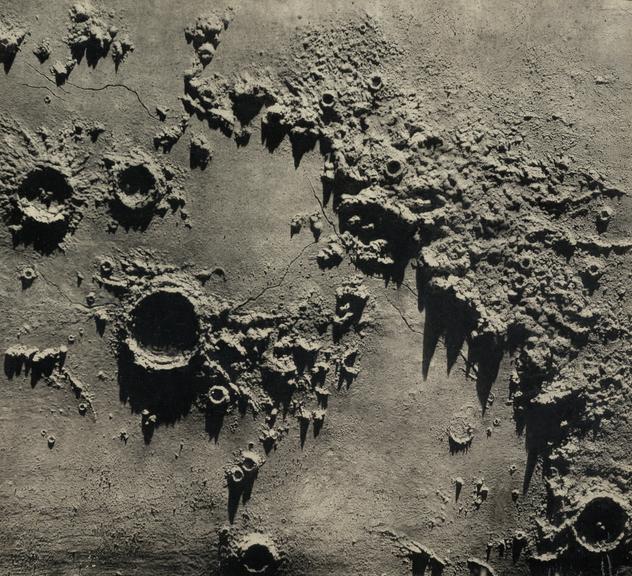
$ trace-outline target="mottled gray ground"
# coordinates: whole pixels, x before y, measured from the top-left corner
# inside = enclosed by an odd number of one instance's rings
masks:
[[[626,0],[554,2],[316,2],[272,0],[228,3],[0,1],[0,116],[0,279],[4,365],[0,406],[0,575],[383,574],[628,574],[630,558],[630,242],[632,5]],[[143,297],[163,291],[169,294],[140,319]]]

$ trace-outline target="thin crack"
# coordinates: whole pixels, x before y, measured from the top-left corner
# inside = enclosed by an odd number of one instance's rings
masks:
[[[392,307],[396,310],[407,327],[411,331],[417,334],[423,335],[423,332],[414,328],[406,317],[396,304],[386,297],[386,299]]]
[[[418,292],[414,289],[411,287],[404,281],[401,285],[405,287],[408,291],[418,298]]]
[[[90,311],[102,308],[106,308],[109,306],[106,304],[92,306],[88,306],[79,302],[76,302],[69,297],[58,284],[49,279],[40,271],[38,271],[39,276],[48,284],[54,287],[60,295],[75,307],[81,308],[83,312],[90,312]]]
[[[47,86],[33,85],[27,83],[21,82],[20,85],[35,89],[44,89],[48,91],[51,95],[63,101],[66,101],[58,95],[52,90]]]
[[[28,62],[25,62],[29,67],[48,82],[52,84],[55,88],[65,93],[68,93],[51,78],[45,74]]]
[[[157,121],[158,116],[153,114],[150,110],[145,104],[136,90],[127,86],[127,85],[120,83],[109,83],[99,87],[86,86],[82,86],[71,82],[66,80],[66,84],[82,90],[89,91],[100,91],[105,90],[109,88],[122,88],[135,95],[136,98],[149,117]]]
[[[466,367],[462,368],[463,372],[467,377],[472,378],[470,373],[471,371],[476,378],[478,376],[478,371],[475,364],[470,361],[461,350],[459,353],[460,358],[464,361]]]
[[[312,190],[314,196],[319,205],[322,214],[326,221],[330,225],[338,239],[342,242],[342,239],[340,235],[334,222],[330,220],[324,208],[324,206],[316,191],[316,190],[309,177],[310,176],[305,176]]]
[[[255,295],[248,298],[233,308],[234,312],[244,306],[257,300],[270,290],[280,287],[283,283],[292,266],[304,253],[309,247],[317,243],[316,241],[313,241],[303,247],[300,251],[287,265],[280,279],[277,283],[268,285],[263,288]]]

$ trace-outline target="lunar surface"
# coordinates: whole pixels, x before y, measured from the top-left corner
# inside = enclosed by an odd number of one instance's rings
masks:
[[[632,294],[627,294],[632,280],[632,4],[627,0],[582,1],[276,0],[201,1],[0,0],[0,266],[2,375],[0,405],[0,576],[344,576],[611,576],[632,574]]]

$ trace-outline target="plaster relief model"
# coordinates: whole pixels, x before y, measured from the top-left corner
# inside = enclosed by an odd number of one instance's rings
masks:
[[[614,576],[631,572],[630,427],[630,157],[630,13],[623,0],[588,3],[389,3],[373,0],[325,5],[267,0],[258,3],[62,2],[0,3],[0,60],[5,68],[0,104],[0,227],[3,368],[0,460],[0,574],[302,575],[307,574]]]

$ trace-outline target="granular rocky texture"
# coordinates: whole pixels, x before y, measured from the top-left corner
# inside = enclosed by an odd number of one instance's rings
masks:
[[[88,2],[79,2],[72,5],[69,12],[70,24],[65,40],[75,61],[79,63],[85,58],[89,66],[94,66],[111,51],[111,55],[117,68],[130,52],[134,51],[134,45],[128,37],[121,37],[118,27],[114,24],[110,15],[104,13]]]
[[[109,184],[108,189],[102,201],[106,202],[115,222],[127,228],[146,228],[156,214],[163,215],[169,210],[175,211],[184,206],[185,201],[178,180],[179,171],[158,159],[152,157],[140,149],[129,149],[124,152],[117,152],[104,156],[103,163]]]
[[[5,380],[2,405],[0,572],[20,574],[250,574],[616,575],[632,570],[629,434],[630,335],[629,125],[625,94],[632,78],[623,63],[631,45],[625,0],[612,0],[599,6],[486,2],[478,5],[365,1],[331,7],[292,2],[172,6],[167,3],[28,3],[0,9],[0,53],[7,88],[0,97],[0,197]]]
[[[387,64],[398,52],[382,38],[376,24],[369,19],[361,25],[333,31],[307,31],[294,41],[302,49],[292,58],[293,68],[278,75],[238,75],[234,80],[185,74],[185,108],[228,135],[238,135],[260,113],[263,143],[272,150],[288,135],[296,164],[307,151],[317,146],[324,158],[323,193],[337,214],[340,241],[359,270],[401,283],[409,262],[415,267],[420,309],[427,311],[423,353],[428,363],[441,334],[449,341],[448,354],[457,354],[466,342],[468,351],[467,366],[475,372],[479,401],[485,407],[503,355],[511,351],[514,371],[510,378],[510,397],[517,426],[535,437],[528,449],[549,461],[552,448],[597,425],[604,413],[585,398],[587,385],[595,391],[607,387],[611,375],[589,373],[582,359],[588,354],[606,370],[613,346],[620,347],[630,321],[615,299],[598,293],[606,267],[620,266],[632,242],[607,238],[607,229],[624,192],[594,170],[580,167],[566,154],[538,156],[522,145],[518,130],[525,118],[493,125],[468,120],[451,131],[435,124],[421,101],[388,76]],[[466,449],[473,439],[471,425],[459,420],[448,427],[452,450]],[[620,532],[616,537],[604,526],[613,552],[626,532],[627,511],[622,508]],[[318,255],[322,267],[336,265],[339,253],[328,247]],[[547,561],[562,559],[570,543],[546,554]],[[292,230],[300,230],[300,221],[292,220]],[[584,549],[595,552],[577,535]],[[532,545],[544,543],[537,536]]]
[[[8,19],[4,18],[0,20],[0,62],[2,62],[5,72],[9,71],[17,54],[28,35],[28,31]]]
[[[250,301],[231,302],[217,296],[203,293],[198,279],[167,265],[162,265],[142,254],[123,258],[116,266],[109,260],[101,262],[95,281],[124,300],[122,306],[111,314],[116,325],[114,347],[117,353],[121,398],[129,402],[134,411],[155,416],[146,437],[148,441],[158,425],[171,423],[187,414],[195,404],[206,416],[206,430],[213,439],[218,437],[226,417],[232,413],[266,415],[260,438],[264,451],[269,453],[284,435],[286,417],[293,415],[301,421],[302,433],[306,434],[312,420],[315,436],[321,428],[330,391],[351,383],[359,371],[357,339],[369,326],[365,310],[369,296],[358,280],[344,285],[336,293],[336,300],[328,305],[311,294],[296,302],[265,311],[250,309]],[[166,395],[173,400],[165,405]]]

